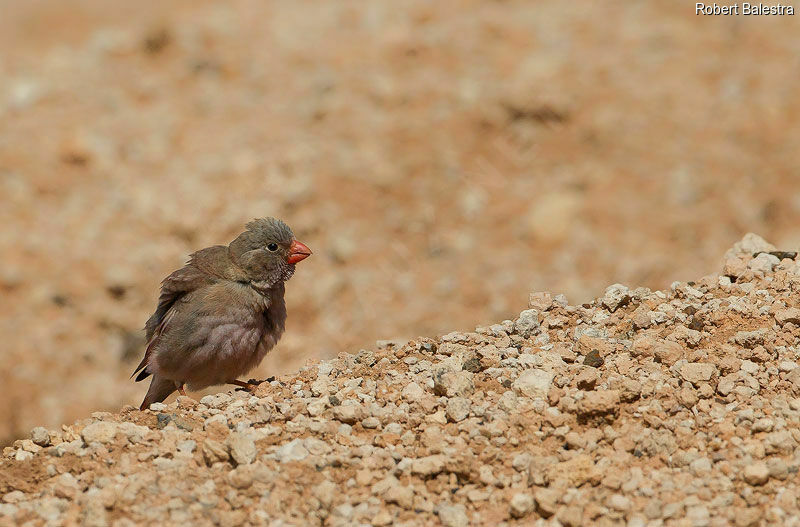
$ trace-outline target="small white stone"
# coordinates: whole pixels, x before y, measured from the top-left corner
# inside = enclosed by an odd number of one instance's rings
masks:
[[[106,444],[110,443],[114,440],[117,430],[117,423],[103,421],[99,421],[88,425],[84,428],[81,434],[86,444],[93,442],[97,442]]]
[[[758,364],[752,361],[748,360],[743,360],[740,366],[740,370],[753,375],[757,373],[760,368]]]
[[[522,518],[531,512],[535,505],[535,501],[532,495],[527,493],[515,493],[510,500],[510,513],[513,518]]]
[[[621,284],[613,284],[607,288],[601,302],[610,312],[615,312],[618,308],[627,303],[630,299],[630,292],[628,288]]]
[[[716,365],[709,363],[701,363],[687,363],[682,366],[680,370],[680,373],[683,378],[695,385],[697,385],[703,382],[709,381],[716,372]]]
[[[707,474],[712,470],[712,466],[711,461],[705,457],[701,457],[696,459],[690,463],[690,469],[692,473],[696,476],[701,476]]]
[[[310,416],[315,417],[319,416],[326,410],[329,405],[324,399],[320,398],[321,399],[316,399],[307,405],[307,410]]]
[[[446,409],[446,414],[449,419],[454,422],[459,422],[467,418],[470,412],[471,404],[470,399],[460,397],[449,398]]]
[[[769,418],[765,417],[756,420],[751,427],[751,431],[756,432],[768,432],[772,430],[774,426],[774,421]]]
[[[425,392],[419,384],[415,382],[411,382],[403,388],[401,394],[404,399],[409,402],[415,402],[424,396]]]
[[[247,432],[235,432],[229,436],[226,443],[230,450],[230,455],[238,465],[242,465],[251,463],[255,460],[257,453],[257,449],[254,441]]]
[[[748,484],[756,486],[765,484],[769,479],[769,470],[766,464],[762,462],[758,462],[746,466],[744,469],[744,479]]]
[[[748,262],[747,267],[753,271],[757,275],[763,276],[764,275],[773,272],[774,268],[781,262],[776,256],[766,253],[762,253]]]
[[[44,447],[49,445],[51,441],[50,435],[47,429],[43,427],[37,427],[31,430],[31,440],[37,445]]]
[[[462,504],[458,504],[456,505],[444,505],[439,507],[439,519],[444,527],[467,527],[469,524],[469,520],[466,513],[466,507]]]
[[[514,330],[522,337],[527,338],[538,332],[540,326],[539,319],[539,312],[535,309],[529,309],[521,312],[518,318],[514,324]]]
[[[23,450],[17,450],[13,458],[17,461],[27,461],[31,459],[33,459],[34,455],[33,453]]]
[[[186,454],[190,454],[195,451],[197,446],[196,441],[192,440],[185,440],[177,443],[176,447],[179,452]]]
[[[628,511],[631,507],[631,503],[630,499],[620,494],[612,494],[607,501],[608,506],[613,509],[622,512]]]
[[[305,447],[301,439],[295,439],[290,442],[283,445],[276,450],[275,455],[276,460],[282,463],[296,461],[300,461],[306,458],[309,454],[308,450]]]
[[[778,366],[779,371],[784,372],[790,372],[794,370],[798,367],[796,363],[791,361],[781,361]]]
[[[554,377],[553,373],[538,369],[527,369],[513,382],[512,387],[517,395],[522,395],[533,398],[536,397],[546,397],[551,387]]]

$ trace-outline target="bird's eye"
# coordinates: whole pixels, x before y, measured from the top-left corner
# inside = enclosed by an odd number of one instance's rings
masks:
[[[276,251],[278,248],[278,244],[273,242],[274,243],[270,243],[267,245],[267,249],[272,252]]]

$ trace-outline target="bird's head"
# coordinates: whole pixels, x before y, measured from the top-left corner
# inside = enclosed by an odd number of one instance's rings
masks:
[[[245,231],[229,244],[230,255],[235,264],[245,271],[250,281],[265,282],[271,285],[280,281],[286,281],[293,275],[296,264],[312,254],[310,249],[304,244],[296,240],[290,228],[281,220],[269,217],[255,220],[247,223]]]

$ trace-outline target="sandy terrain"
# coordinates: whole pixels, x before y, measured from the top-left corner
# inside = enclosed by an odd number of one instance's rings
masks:
[[[469,332],[453,332],[437,338],[416,338],[401,346],[364,350],[315,363],[259,386],[253,394],[240,391],[154,404],[144,412],[127,405],[120,413],[95,412],[91,417],[50,431],[41,427],[4,450],[0,463],[0,525],[72,525],[125,527],[135,525],[408,525],[695,526],[800,525],[800,370],[798,360],[800,262],[762,253],[776,248],[750,234],[726,254],[720,274],[675,284],[662,292],[613,284],[596,300],[581,306],[569,305],[561,294],[535,293],[518,317]]]

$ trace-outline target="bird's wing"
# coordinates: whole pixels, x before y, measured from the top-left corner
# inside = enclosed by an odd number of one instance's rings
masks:
[[[160,323],[154,329],[151,337],[148,341],[146,347],[144,357],[131,376],[132,377],[138,373],[139,373],[135,380],[138,382],[148,377],[152,373],[146,369],[146,367],[153,350],[168,326],[170,321],[175,315],[174,302],[167,310]]]
[[[145,368],[153,350],[168,326],[171,318],[173,318],[175,303],[186,294],[212,283],[217,279],[213,276],[193,263],[197,256],[193,255],[192,260],[185,266],[169,275],[162,283],[161,291],[157,308],[145,325],[147,343],[144,357],[133,373],[132,377],[142,370],[136,378],[137,382],[146,378],[151,373]]]

